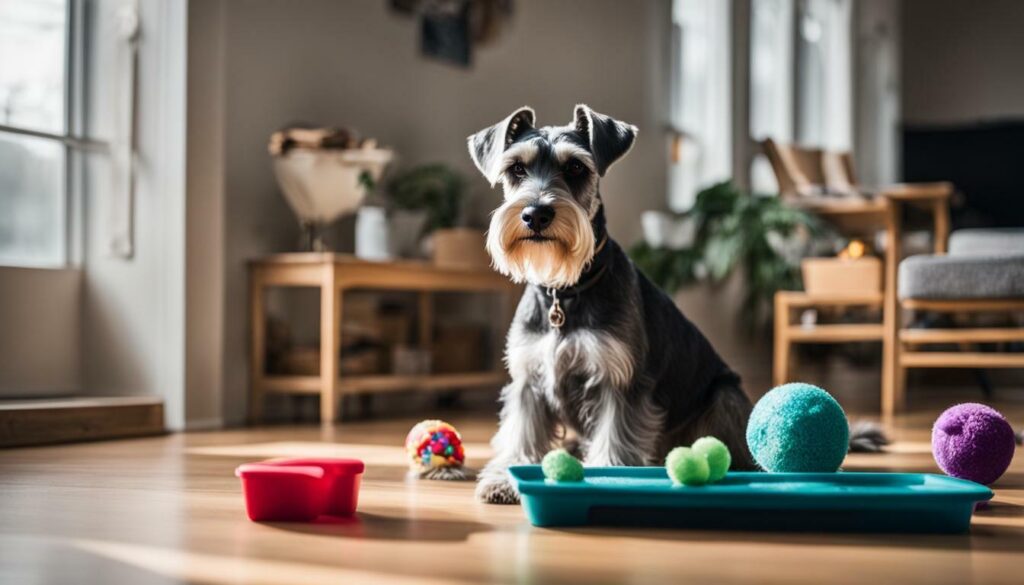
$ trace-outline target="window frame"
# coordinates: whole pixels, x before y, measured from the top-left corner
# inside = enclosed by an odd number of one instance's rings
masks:
[[[107,143],[85,138],[85,84],[86,74],[85,11],[84,0],[67,0],[65,25],[64,100],[64,128],[62,133],[50,132],[0,123],[0,135],[23,136],[56,142],[62,145],[64,151],[63,222],[60,231],[62,255],[55,263],[16,263],[8,261],[0,262],[0,269],[7,267],[48,269],[61,269],[78,264],[81,260],[81,215],[84,184],[83,157],[87,152],[107,150]]]

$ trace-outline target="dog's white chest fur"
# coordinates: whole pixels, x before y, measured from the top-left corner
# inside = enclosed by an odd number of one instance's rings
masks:
[[[599,386],[617,389],[625,389],[633,378],[634,363],[631,351],[624,343],[611,335],[590,330],[577,330],[566,335],[554,330],[541,334],[514,330],[510,333],[507,354],[507,361],[510,374],[514,379],[534,381],[550,400],[557,401],[555,389],[560,382],[571,377],[585,380],[583,390]]]

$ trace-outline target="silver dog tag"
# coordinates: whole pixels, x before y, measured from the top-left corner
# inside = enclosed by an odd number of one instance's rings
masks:
[[[565,324],[565,314],[560,305],[560,303],[553,289],[551,293],[553,301],[548,313],[549,324],[555,329],[559,329]]]

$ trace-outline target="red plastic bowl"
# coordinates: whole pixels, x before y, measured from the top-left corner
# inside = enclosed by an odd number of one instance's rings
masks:
[[[339,516],[351,516],[356,510],[361,477],[365,467],[362,461],[354,459],[280,459],[240,465],[234,474],[241,479],[248,517],[253,521],[311,521],[322,515]]]

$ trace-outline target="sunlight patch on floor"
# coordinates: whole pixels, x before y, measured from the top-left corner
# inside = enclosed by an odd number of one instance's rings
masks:
[[[334,443],[293,441],[291,442],[272,442],[187,448],[186,454],[193,455],[224,456],[254,458],[354,458],[359,459],[370,465],[407,465],[407,456],[404,446],[398,445],[394,446],[348,443]],[[488,459],[491,455],[491,447],[485,443],[464,443],[467,459]]]
[[[407,576],[302,563],[213,555],[144,545],[95,540],[76,540],[71,544],[81,550],[161,575],[190,582],[215,583],[233,583],[309,585],[348,583],[374,583],[385,579],[388,583],[417,585],[431,585],[451,582],[449,580]]]

